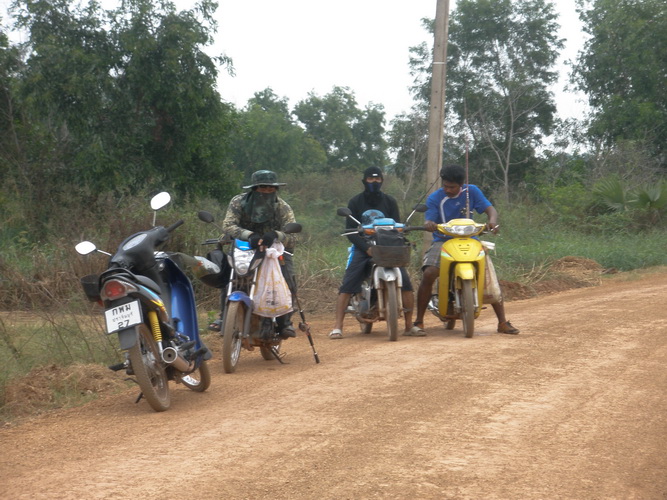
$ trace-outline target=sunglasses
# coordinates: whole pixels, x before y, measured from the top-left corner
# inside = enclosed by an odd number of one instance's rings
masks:
[[[276,186],[268,185],[258,185],[257,188],[276,188]]]

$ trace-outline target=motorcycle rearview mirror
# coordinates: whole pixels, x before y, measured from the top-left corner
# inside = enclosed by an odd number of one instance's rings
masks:
[[[75,250],[81,255],[88,255],[94,252],[98,252],[106,255],[111,256],[111,254],[101,250],[97,249],[96,245],[89,241],[82,241],[75,246]]]
[[[150,205],[153,210],[158,210],[170,203],[171,197],[169,193],[165,192],[161,192],[154,196],[151,200]]]
[[[418,204],[416,204],[413,208],[412,212],[409,215],[406,220],[406,224],[408,223],[412,216],[416,213],[425,213],[427,209],[427,205],[422,203]]]
[[[205,211],[199,211],[198,214],[198,218],[202,221],[206,223],[213,223],[215,219],[213,215],[209,212]]]
[[[346,207],[341,207],[337,209],[337,215],[341,216],[348,217],[352,220],[359,225],[361,225],[361,222],[354,218],[350,209]]]
[[[287,234],[301,233],[302,229],[302,225],[294,222],[295,223],[288,223],[285,227],[283,232]]]
[[[156,224],[156,217],[157,211],[167,205],[171,201],[171,197],[169,193],[165,192],[160,192],[152,198],[150,203],[151,207],[154,211],[153,216],[153,222],[152,224],[154,228]]]
[[[206,223],[210,223],[220,231],[221,233],[224,232],[222,228],[220,226],[215,223],[215,219],[214,217],[210,212],[206,211],[199,211],[197,215],[200,220]]]
[[[87,255],[93,252],[97,249],[95,244],[89,241],[82,241],[75,246],[75,250],[80,254],[83,255]]]

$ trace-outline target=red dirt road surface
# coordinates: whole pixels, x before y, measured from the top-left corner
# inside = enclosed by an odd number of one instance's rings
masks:
[[[285,343],[287,365],[264,361],[258,352],[243,352],[236,374],[223,373],[216,336],[208,339],[216,355],[211,364],[213,380],[210,390],[200,395],[172,383],[172,407],[164,413],[154,413],[145,401],[134,404],[137,388],[77,408],[57,411],[0,430],[0,499],[136,499],[140,498],[255,499],[667,499],[667,275],[664,269],[631,277],[619,275],[597,287],[577,289],[542,297],[510,302],[506,306],[509,319],[523,331],[517,336],[497,335],[491,307],[481,313],[473,339],[464,338],[460,325],[448,332],[434,316],[427,317],[427,337],[387,341],[384,324],[375,325],[373,334],[362,335],[352,318],[346,318],[345,339],[332,341],[327,338],[332,317],[308,317],[321,364],[315,364],[307,338],[300,336]]]

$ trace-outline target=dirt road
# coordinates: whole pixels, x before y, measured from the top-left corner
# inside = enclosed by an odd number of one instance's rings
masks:
[[[287,365],[264,361],[258,352],[244,352],[236,374],[224,374],[218,355],[212,364],[213,383],[209,391],[199,395],[175,385],[171,410],[155,414],[144,401],[134,405],[136,390],[95,401],[81,408],[55,412],[0,431],[0,499],[118,499],[143,498],[254,499],[667,499],[667,272],[634,279],[616,278],[600,286],[508,303],[508,317],[523,330],[519,336],[496,335],[493,310],[483,310],[474,339],[465,339],[460,328],[446,332],[434,316],[427,319],[428,337],[387,341],[381,324],[373,334],[363,336],[350,318],[346,338],[335,342],[326,338],[332,318],[309,318],[322,364],[315,365],[307,339],[302,337],[286,342]]]

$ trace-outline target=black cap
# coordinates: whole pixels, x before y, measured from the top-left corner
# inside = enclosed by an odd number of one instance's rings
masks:
[[[364,180],[370,177],[379,177],[383,180],[383,175],[382,171],[379,167],[375,166],[370,166],[372,167],[368,167],[364,172],[364,175],[363,180]]]

